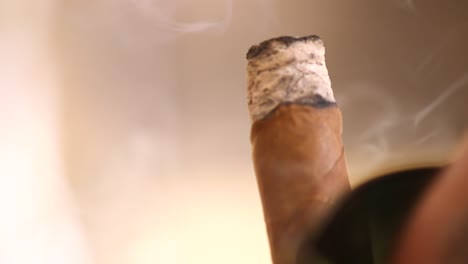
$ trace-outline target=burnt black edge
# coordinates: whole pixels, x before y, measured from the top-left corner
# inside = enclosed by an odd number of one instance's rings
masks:
[[[282,36],[266,40],[257,45],[253,45],[248,51],[246,57],[249,60],[259,56],[267,50],[273,42],[279,42],[283,44],[287,47],[288,47],[293,43],[301,41],[308,41],[310,40],[315,41],[320,40],[320,37],[316,35],[310,35],[308,36],[298,37],[286,36]]]
[[[336,107],[338,106],[336,102],[328,101],[322,97],[317,95],[317,100],[319,96],[320,100],[309,101],[301,102],[303,101],[288,102],[284,102],[280,104],[262,118],[258,120],[264,120],[270,118],[279,108],[283,106],[296,105],[301,105],[308,106],[320,109],[323,109],[331,107]]]

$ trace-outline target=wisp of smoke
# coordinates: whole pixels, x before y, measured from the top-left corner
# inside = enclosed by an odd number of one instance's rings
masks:
[[[195,33],[210,30],[217,30],[221,32],[225,32],[231,24],[233,9],[233,0],[225,0],[224,17],[221,21],[212,21],[208,20],[189,23],[179,22],[175,17],[175,12],[178,6],[180,8],[180,1],[170,1],[171,5],[169,8],[162,6],[162,4],[157,1],[147,0],[132,0],[134,6],[147,18],[154,19],[157,25],[161,27],[162,29],[178,33]],[[205,2],[200,4],[206,4]]]
[[[399,4],[401,8],[412,13],[416,11],[416,7],[414,1],[415,0],[398,0],[398,4]]]
[[[351,128],[351,130],[358,130],[363,132],[358,134],[351,140],[349,148],[349,159],[352,172],[353,170],[353,164],[361,164],[363,158],[367,160],[366,170],[372,170],[387,160],[388,156],[392,151],[392,144],[390,143],[389,136],[402,121],[402,117],[399,113],[399,106],[394,99],[392,95],[387,93],[385,89],[379,89],[377,84],[367,84],[364,82],[359,82],[348,88],[354,92],[344,95],[337,94],[337,99],[344,113],[349,113],[350,116],[355,116],[366,122],[365,127],[359,127]],[[362,105],[366,107],[356,112],[356,105]]]
[[[437,38],[437,41],[433,47],[430,52],[428,52],[425,56],[416,66],[414,70],[414,75],[418,75],[424,71],[429,65],[431,65],[436,58],[436,56],[442,54],[446,48],[447,49],[448,44],[452,43],[454,35],[459,34],[460,30],[460,28],[452,27],[454,28],[447,29],[443,36],[439,38]]]
[[[468,74],[464,74],[457,79],[434,100],[425,107],[419,111],[414,115],[414,126],[416,127],[436,108],[440,105],[450,96],[454,93],[459,90],[463,87],[468,83]]]
[[[379,170],[384,163],[391,162],[398,156],[405,155],[412,155],[414,150],[426,146],[428,141],[438,142],[445,139],[447,135],[452,133],[450,126],[440,124],[443,120],[432,120],[423,127],[421,123],[431,115],[438,107],[446,102],[450,96],[459,91],[468,84],[468,74],[463,74],[452,82],[439,96],[428,103],[418,111],[409,114],[403,114],[403,105],[398,104],[394,97],[384,89],[380,89],[376,86],[360,83],[358,89],[352,89],[354,93],[343,96],[337,96],[341,106],[346,113],[346,108],[352,109],[361,101],[366,101],[365,105],[373,109],[364,109],[362,113],[357,113],[358,116],[365,114],[360,118],[364,118],[367,124],[362,131],[353,141],[353,154],[350,158],[350,163],[361,163],[363,158],[366,162],[366,170],[371,171]],[[359,157],[357,161],[353,161],[353,156]],[[377,113],[369,116],[369,112]],[[407,162],[413,162],[411,159]]]

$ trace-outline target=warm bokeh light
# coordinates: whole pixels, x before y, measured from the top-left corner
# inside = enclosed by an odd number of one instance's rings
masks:
[[[245,54],[250,45],[274,36],[319,34],[327,46],[327,64],[336,96],[344,115],[344,137],[352,183],[356,185],[381,171],[418,164],[446,162],[466,127],[467,72],[466,57],[466,4],[461,1],[385,1],[317,1],[226,0],[220,1],[157,0],[36,1],[32,4],[24,0],[5,0],[0,3],[0,172],[2,176],[0,191],[0,263],[69,263],[124,264],[247,263],[268,264],[270,260],[260,201],[251,161],[246,93]]]
[[[0,113],[0,173],[1,177],[0,192],[0,263],[88,263],[89,257],[84,231],[79,218],[79,213],[63,168],[60,116],[60,88],[54,55],[50,46],[50,21],[54,1],[44,1],[40,4],[31,5],[25,1],[8,1],[2,4],[2,12],[0,42],[0,103],[2,107]]]

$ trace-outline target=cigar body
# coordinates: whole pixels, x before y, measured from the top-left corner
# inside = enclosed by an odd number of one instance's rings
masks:
[[[318,229],[324,218],[343,193],[349,189],[343,146],[341,140],[341,115],[338,107],[316,108],[312,106],[291,104],[278,107],[271,116],[266,119],[258,121],[253,125],[251,134],[252,138],[254,166],[263,206],[272,255],[275,264],[294,263],[300,244],[311,231]]]
[[[267,228],[273,264],[291,264],[297,262],[297,254],[301,243],[310,233],[319,229],[324,220],[336,203],[350,188],[342,139],[342,118],[341,113],[334,100],[324,59],[323,42],[316,36],[300,38],[283,37],[269,40],[251,48],[248,55],[249,91],[249,107],[252,119],[251,141],[253,149],[253,160]]]

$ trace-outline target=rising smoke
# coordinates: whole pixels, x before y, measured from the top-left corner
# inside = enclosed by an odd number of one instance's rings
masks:
[[[11,32],[18,42],[1,41],[1,49],[13,63],[5,62],[4,69],[15,72],[7,76],[11,91],[2,90],[2,101],[12,109],[1,114],[3,129],[11,134],[0,141],[3,160],[13,160],[2,171],[5,177],[2,212],[10,217],[0,222],[6,232],[23,229],[22,223],[36,223],[23,230],[37,230],[36,239],[24,244],[26,231],[14,238],[4,237],[0,244],[13,250],[7,252],[0,249],[0,263],[20,263],[13,258],[38,262],[25,257],[45,252],[52,255],[68,251],[85,256],[90,245],[97,264],[194,263],[269,263],[258,197],[248,151],[238,155],[246,161],[240,165],[233,162],[236,153],[229,151],[249,140],[244,134],[225,136],[223,143],[214,147],[211,138],[197,144],[204,146],[187,158],[198,165],[195,169],[179,161],[188,148],[181,141],[196,131],[226,132],[215,128],[223,125],[215,114],[221,110],[248,124],[243,98],[228,98],[239,101],[240,108],[225,108],[226,103],[213,97],[213,91],[238,89],[243,91],[245,47],[264,35],[325,33],[326,44],[338,43],[334,51],[356,52],[346,48],[349,39],[338,34],[366,30],[337,14],[350,14],[372,24],[361,12],[371,1],[358,1],[351,11],[342,12],[342,1],[327,1],[325,10],[323,1],[282,1],[261,0],[253,1],[215,0],[193,1],[150,0],[50,1],[50,10],[37,9],[36,16],[27,17],[29,4],[25,1],[7,0],[13,8],[6,19],[15,26]],[[449,121],[439,118],[433,121],[432,116],[450,106],[452,99],[465,95],[468,75],[463,74],[443,87],[436,87],[441,91],[437,97],[428,97],[411,111],[404,106],[400,97],[381,83],[353,79],[338,100],[345,114],[348,159],[352,173],[358,178],[362,175],[376,172],[393,157],[400,156],[404,159],[410,151],[452,137],[455,132]],[[199,51],[189,37],[208,34],[217,35],[206,46],[213,50],[226,45],[231,53],[222,54],[223,65],[208,65],[203,61],[193,61]],[[440,58],[450,50],[453,39],[445,36],[439,44],[416,63],[413,74],[423,77],[428,66],[440,64]],[[212,124],[203,123],[201,119],[179,105],[181,96],[195,89],[204,96],[190,99],[200,106],[209,106]],[[66,187],[71,177],[61,171],[60,149],[67,149],[71,145],[78,145],[68,163],[76,164],[68,172],[79,178],[73,186],[79,199],[70,198],[71,193]],[[45,39],[61,42],[69,41],[56,68],[46,64],[57,54],[55,49],[34,44]],[[70,127],[63,133],[69,133],[67,146],[57,146],[59,134],[54,134],[60,127],[58,119],[62,115]],[[424,2],[396,0],[392,5],[414,14]],[[28,162],[39,156],[39,161],[50,156],[58,163],[37,162],[40,174],[28,172]],[[187,79],[182,88],[180,79],[200,69],[211,73],[209,77]],[[206,147],[219,151],[215,160],[201,159]],[[62,103],[50,103],[47,98],[61,98],[62,90],[73,91]],[[51,27],[61,25],[58,36],[49,36]],[[401,22],[383,17],[376,22],[393,24]],[[460,34],[462,27],[452,27],[450,36]],[[181,36],[188,43],[185,49],[179,49]],[[233,169],[220,166],[217,162],[233,163]],[[64,234],[51,241],[49,233]],[[168,178],[161,177],[161,168],[166,168]],[[169,116],[167,123],[154,117]],[[52,73],[54,81],[46,79],[44,74]],[[74,214],[75,201],[82,211]],[[76,257],[76,264],[90,263]],[[44,92],[51,88],[58,89],[51,94]],[[181,127],[178,123],[189,123],[193,126]],[[30,31],[19,31],[20,24]],[[374,32],[369,32],[368,41],[372,40]],[[23,99],[11,99],[10,93]],[[357,110],[361,104],[367,106],[364,110]],[[81,220],[87,225],[84,230],[80,225]],[[37,140],[38,145],[25,143]],[[10,151],[15,147],[24,152]],[[245,25],[244,20],[256,22]],[[58,233],[47,232],[61,228]],[[40,211],[39,217],[31,212]],[[67,72],[65,77],[56,74]]]

